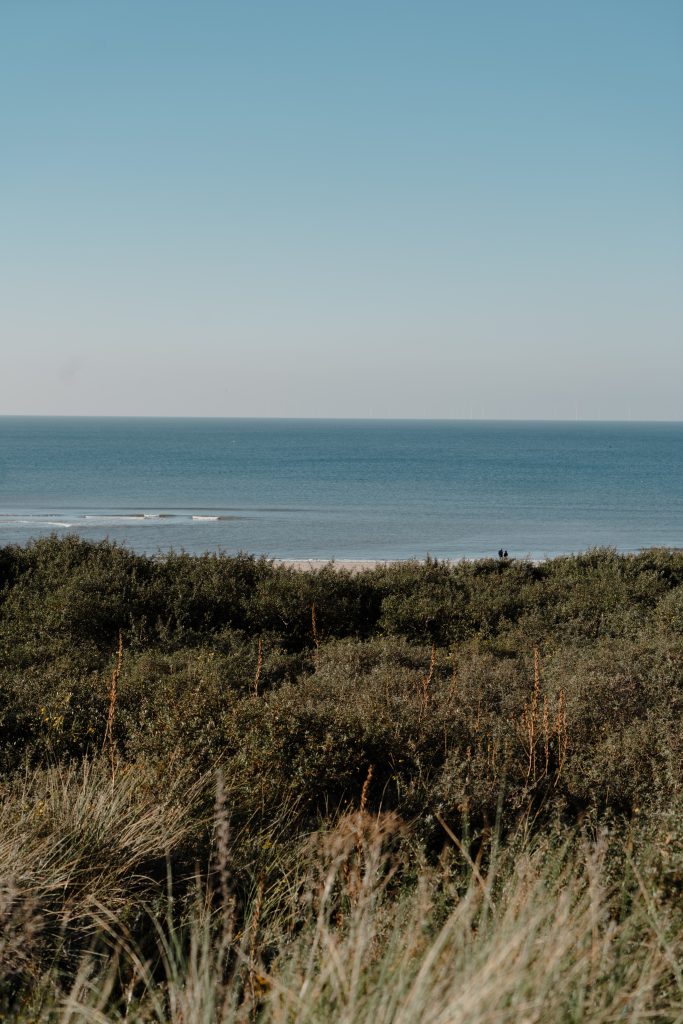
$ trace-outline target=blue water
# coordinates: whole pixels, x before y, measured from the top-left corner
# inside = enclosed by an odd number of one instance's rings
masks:
[[[605,544],[627,552],[651,546],[683,546],[683,423],[599,423],[436,421],[225,420],[0,417],[0,544],[19,543],[54,532],[96,539],[107,537],[142,552],[239,550],[285,558],[381,559],[431,556],[442,558],[491,556],[502,546],[512,555],[539,558]]]

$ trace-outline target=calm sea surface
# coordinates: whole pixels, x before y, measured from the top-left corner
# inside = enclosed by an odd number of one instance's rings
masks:
[[[436,421],[225,420],[0,417],[0,544],[23,543],[54,532],[96,539],[107,537],[142,552],[239,550],[291,558],[378,558],[491,556],[502,546],[512,555],[542,557],[605,544],[627,552],[653,545],[683,547],[683,424]]]

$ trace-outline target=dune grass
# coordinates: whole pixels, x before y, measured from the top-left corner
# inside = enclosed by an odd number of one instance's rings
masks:
[[[301,574],[249,556],[147,559],[111,545],[56,539],[0,552],[0,1013],[11,1021],[266,1022],[482,1022],[683,1021],[683,552],[649,551],[633,557],[598,551],[542,564],[489,561],[458,566],[408,563],[354,575],[334,570]]]
[[[23,818],[19,859],[3,845],[2,877],[13,880],[16,905],[5,907],[3,967],[24,983],[15,993],[11,1019],[41,1021],[229,1022],[255,1020],[278,1022],[412,1022],[641,1021],[683,1019],[681,915],[644,876],[649,853],[634,861],[633,850],[604,834],[593,840],[562,827],[538,837],[522,832],[489,846],[475,863],[457,843],[446,847],[435,864],[413,848],[407,827],[393,814],[349,812],[299,843],[286,869],[261,875],[241,902],[230,886],[232,842],[220,803],[213,823],[213,869],[175,890],[171,875],[155,894],[139,865],[162,855],[165,839],[183,839],[178,812],[154,817],[144,796],[132,814],[130,782],[118,777],[112,787],[106,760],[85,768],[82,777],[65,779],[53,769],[41,783],[69,824],[54,828],[54,852],[36,834],[36,824]],[[91,830],[110,839],[114,850],[91,844]],[[112,813],[102,814],[102,791],[111,797]],[[119,817],[123,828],[117,840],[109,828]],[[609,860],[620,859],[619,874]]]

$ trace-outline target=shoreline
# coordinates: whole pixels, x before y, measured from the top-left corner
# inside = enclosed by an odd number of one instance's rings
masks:
[[[285,558],[268,558],[274,566],[290,568],[300,572],[316,572],[328,568],[341,572],[346,571],[353,575],[378,568],[407,564],[426,565],[428,560],[426,557],[389,558],[385,559]],[[562,558],[577,558],[591,550],[588,548],[582,551],[565,552],[539,557],[528,555],[512,555],[499,559],[496,554],[473,556],[463,556],[455,558],[433,558],[437,563],[453,568],[459,565],[487,561],[507,563],[520,562],[536,566]],[[672,554],[680,552],[683,548],[667,545],[646,547],[631,551],[620,551],[615,549],[617,554],[622,557],[636,557],[648,551],[666,551]],[[603,548],[598,548],[594,550],[610,550]]]

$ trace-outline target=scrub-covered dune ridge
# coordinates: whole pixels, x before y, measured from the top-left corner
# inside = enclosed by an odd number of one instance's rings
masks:
[[[0,1001],[5,1020],[27,1021],[298,1021],[449,1022],[683,1020],[683,552],[653,549],[634,556],[601,549],[538,564],[505,559],[448,565],[432,561],[381,566],[355,575],[333,566],[306,573],[246,555],[144,557],[109,543],[54,538],[0,551]]]

